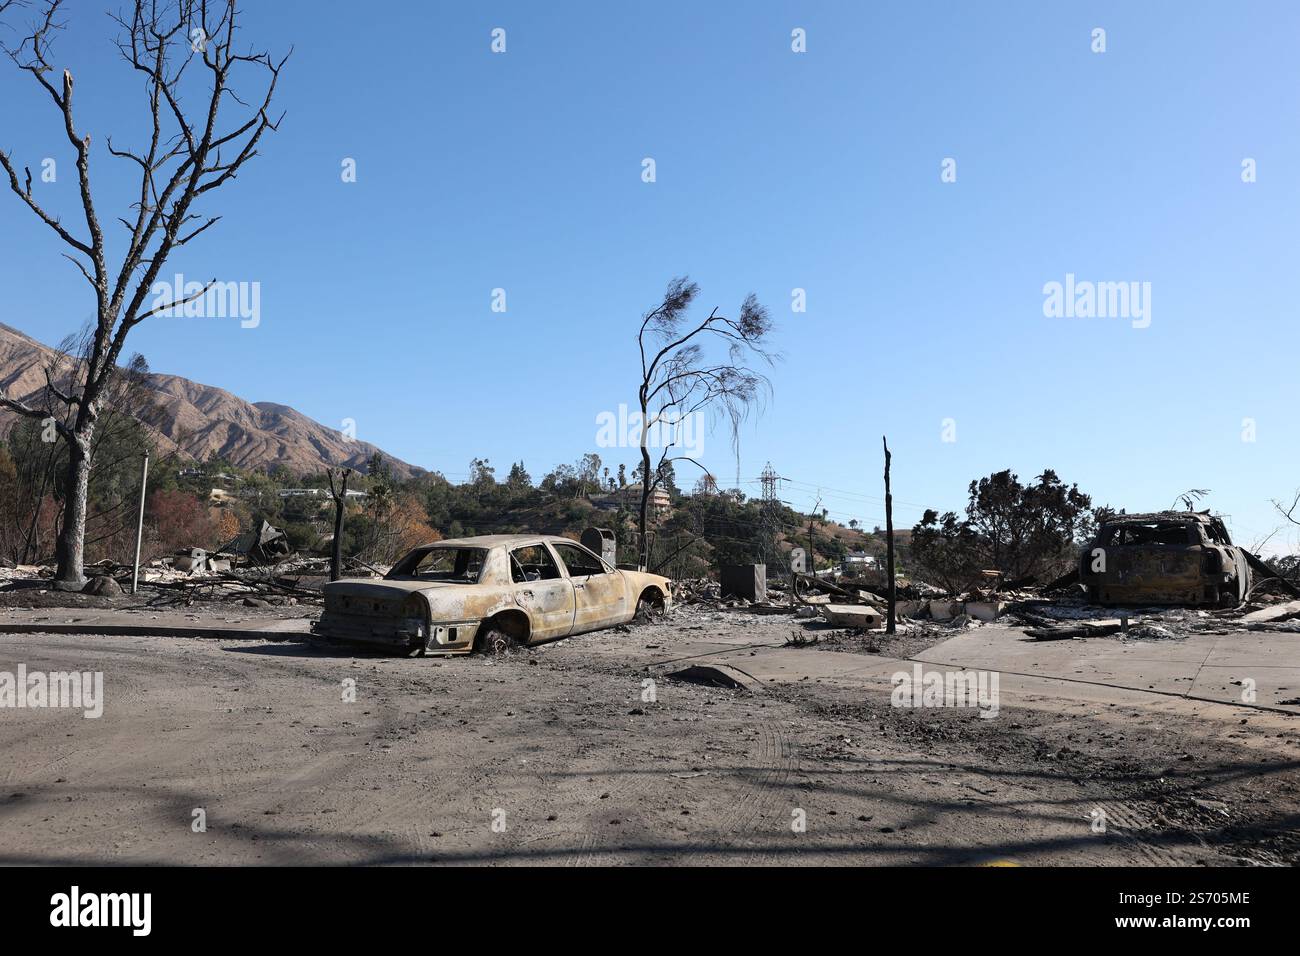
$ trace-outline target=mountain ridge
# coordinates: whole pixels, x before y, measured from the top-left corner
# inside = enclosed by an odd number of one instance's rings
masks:
[[[163,453],[178,452],[181,456],[201,462],[216,454],[239,468],[268,470],[278,465],[303,476],[330,467],[350,467],[363,471],[370,456],[381,453],[397,477],[410,478],[424,471],[366,442],[347,438],[342,432],[325,426],[287,404],[276,402],[249,402],[224,389],[167,373],[150,372],[145,380],[155,407],[138,419],[149,429]],[[37,400],[45,386],[44,364],[58,352],[16,328],[0,322],[0,387],[8,397],[30,403]],[[13,412],[0,410],[0,428],[6,433],[19,416]]]

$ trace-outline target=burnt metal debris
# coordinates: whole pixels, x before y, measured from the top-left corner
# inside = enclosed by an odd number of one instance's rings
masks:
[[[272,563],[278,558],[287,557],[292,551],[289,540],[283,531],[274,527],[263,519],[259,519],[254,528],[238,536],[224,547],[221,551],[243,556],[260,563]]]

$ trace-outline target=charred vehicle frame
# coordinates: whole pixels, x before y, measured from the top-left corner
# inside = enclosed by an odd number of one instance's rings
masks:
[[[477,650],[496,654],[514,645],[532,645],[621,624],[651,610],[666,610],[672,601],[669,579],[654,574],[618,568],[572,539],[552,536],[498,535],[446,540],[418,547],[399,560],[383,579],[345,579],[325,585],[325,611],[311,629],[314,639],[383,647],[406,653],[450,655],[467,654]]]

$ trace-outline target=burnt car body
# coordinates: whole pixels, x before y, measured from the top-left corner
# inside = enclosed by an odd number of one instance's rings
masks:
[[[316,639],[372,645],[408,653],[453,655],[482,650],[497,652],[512,644],[530,645],[626,623],[644,608],[667,609],[671,601],[669,582],[663,576],[617,568],[573,540],[556,536],[494,535],[440,541],[414,549],[396,563],[383,579],[343,579],[324,586],[325,610],[311,630]]]
[[[1221,519],[1204,512],[1170,512],[1112,516],[1102,523],[1094,540],[1084,550],[1080,559],[1080,578],[1092,602],[1104,604],[1181,604],[1236,605],[1248,594],[1251,584],[1251,571],[1245,550],[1233,544]]]

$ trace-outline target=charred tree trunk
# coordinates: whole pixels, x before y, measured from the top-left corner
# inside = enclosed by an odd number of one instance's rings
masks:
[[[331,548],[330,581],[338,581],[341,576],[341,546],[344,523],[344,499],[336,499],[335,506],[334,534]],[[343,486],[346,493],[346,479]]]
[[[651,490],[650,479],[651,458],[647,449],[643,444],[641,451],[642,455],[642,467],[641,498],[638,516],[638,524],[640,539],[639,554],[640,552],[639,565],[643,571],[648,569],[650,561],[648,530],[648,513]]]
[[[341,487],[336,488],[334,470],[327,471],[331,493],[335,506],[334,533],[331,549],[330,581],[338,581],[341,576],[341,551],[348,478],[351,474],[351,469],[340,469]]]
[[[641,416],[640,450],[642,462],[641,499],[638,514],[638,527],[640,539],[638,565],[641,570],[648,570],[650,563],[650,554],[648,534],[648,514],[651,491],[651,458],[647,443],[649,404],[647,384],[643,381],[638,394]]]
[[[892,517],[892,497],[890,479],[891,457],[886,438],[882,435],[885,463],[884,471],[887,551],[888,599],[886,633],[893,635],[896,631],[896,599],[895,556]]]
[[[79,433],[70,437],[67,441],[69,451],[68,482],[63,512],[63,518],[56,545],[56,565],[55,588],[62,590],[80,590],[86,580],[84,576],[84,544],[91,463],[89,452],[90,438]]]

